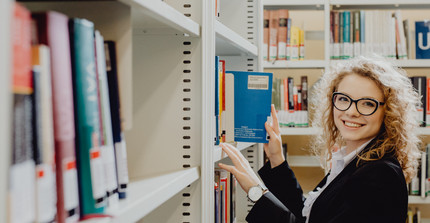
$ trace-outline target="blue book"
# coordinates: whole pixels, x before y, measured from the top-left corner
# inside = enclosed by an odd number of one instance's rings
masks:
[[[215,56],[215,97],[215,114],[214,112],[216,124],[216,128],[215,145],[219,145],[220,141],[219,135],[220,137],[219,130],[219,90],[219,65],[220,67],[219,60],[219,56]]]
[[[234,140],[238,142],[244,142],[267,143],[268,139],[265,127],[265,123],[270,116],[272,93],[272,84],[273,74],[271,73],[233,71],[226,71],[226,73],[232,73],[234,77]]]
[[[416,21],[415,24],[415,28],[416,36],[415,34],[416,50],[416,59],[429,59],[430,57],[430,20],[426,20],[424,21]]]

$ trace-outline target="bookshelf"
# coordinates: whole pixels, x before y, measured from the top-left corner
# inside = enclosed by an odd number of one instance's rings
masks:
[[[214,222],[214,197],[213,186],[215,162],[223,159],[220,148],[213,145],[215,127],[213,122],[214,98],[214,58],[217,54],[223,59],[228,60],[227,69],[262,71],[259,43],[262,24],[262,0],[242,0],[238,1],[218,0],[221,5],[221,15],[219,19],[214,18],[215,1],[185,0],[165,0],[69,1],[19,1],[32,11],[56,10],[71,17],[85,18],[94,22],[95,28],[101,32],[105,40],[112,40],[116,42],[120,84],[121,110],[126,141],[130,182],[127,199],[120,201],[119,207],[108,212],[113,218],[87,220],[83,222],[179,222]],[[9,150],[5,149],[0,153],[0,222],[6,222],[6,203],[8,179]],[[0,123],[8,123],[10,119],[11,99],[10,80],[8,75],[1,75],[0,80],[0,101],[8,106],[0,107]],[[10,37],[4,34],[0,41],[0,69],[5,73],[10,73]],[[11,11],[8,7],[13,5],[14,1],[8,0],[1,0],[0,16],[2,27],[9,27],[11,22]],[[250,160],[257,169],[257,145],[250,143],[239,143],[238,147]],[[241,194],[239,198],[242,205],[238,205],[238,220],[243,222],[249,208],[246,198]],[[9,149],[11,131],[9,125],[1,125],[0,130],[0,138]]]
[[[342,63],[342,60],[330,60],[330,43],[329,39],[330,35],[330,10],[394,10],[401,9],[405,14],[402,19],[409,19],[409,35],[412,40],[409,44],[414,48],[414,28],[413,21],[428,19],[428,14],[430,7],[429,1],[423,0],[363,0],[359,1],[341,0],[292,1],[287,2],[279,0],[264,0],[264,4],[263,8],[268,10],[279,9],[290,9],[292,11],[311,11],[320,13],[323,10],[322,20],[317,23],[322,26],[321,30],[306,29],[304,33],[317,33],[319,34],[305,39],[315,45],[315,40],[319,41],[317,50],[324,51],[316,56],[313,55],[306,60],[307,52],[303,61],[262,61],[265,71],[272,72],[276,75],[284,77],[292,75],[297,81],[297,77],[301,75],[308,75],[310,86],[316,81],[321,74],[321,70],[328,69],[335,63]],[[312,136],[321,133],[321,129],[311,127],[307,128],[281,128],[281,133],[284,141],[288,143],[288,150],[292,149],[292,155],[287,156],[288,161],[293,168],[301,168],[299,172],[306,171],[312,171],[316,167],[320,167],[318,158],[302,152],[306,146],[299,140],[308,140],[308,136]],[[428,59],[410,59],[406,60],[393,60],[394,64],[405,69],[412,76],[416,76],[421,75],[429,77],[430,63]],[[429,206],[429,198],[423,198],[416,196],[409,196],[409,204],[414,208],[419,207],[423,218],[423,222],[428,222],[430,218],[428,214]],[[419,128],[416,133],[427,143],[430,132],[430,128]],[[303,18],[295,25],[300,25],[300,22],[316,23],[312,21]],[[407,52],[412,54],[411,58],[415,58],[414,52],[415,48]],[[296,17],[291,16],[292,20]]]
[[[2,109],[0,109],[0,122],[5,124],[0,125],[0,139],[3,143],[4,148],[11,148],[11,134],[10,130],[11,124],[11,109],[12,105],[11,84],[11,79],[9,75],[0,75],[0,101],[2,104]],[[0,222],[6,222],[7,207],[6,202],[8,183],[7,179],[9,174],[8,170],[11,160],[10,161],[11,154],[8,149],[2,149],[0,153],[0,218]],[[0,44],[0,65],[1,73],[6,74],[11,74],[11,69],[10,64],[11,60],[10,54],[11,50],[10,39],[10,35],[3,35]],[[12,0],[1,0],[0,15],[0,26],[7,30],[11,29],[11,14]]]

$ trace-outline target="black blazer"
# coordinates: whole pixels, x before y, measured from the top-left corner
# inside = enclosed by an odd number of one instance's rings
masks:
[[[406,222],[408,203],[408,195],[406,182],[398,160],[390,154],[386,154],[382,159],[376,161],[362,162],[357,166],[357,157],[352,160],[344,169],[324,190],[313,204],[309,218],[309,223],[402,223]],[[301,215],[304,204],[303,192],[292,170],[286,162],[272,169],[269,162],[259,170],[259,174],[270,192],[265,193],[256,203],[246,218],[249,223],[298,223],[307,220]],[[375,146],[376,138],[364,148],[362,153]],[[321,187],[326,183],[327,176],[316,187]]]

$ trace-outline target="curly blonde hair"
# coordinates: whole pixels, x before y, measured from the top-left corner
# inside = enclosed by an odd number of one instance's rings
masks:
[[[311,94],[310,103],[314,116],[312,120],[312,125],[323,130],[322,134],[315,136],[312,144],[312,148],[315,154],[319,156],[326,170],[332,157],[332,148],[343,145],[342,138],[339,131],[335,126],[333,114],[332,95],[337,89],[338,86],[345,76],[352,74],[356,74],[374,81],[384,94],[385,110],[384,120],[379,135],[378,146],[359,156],[359,161],[369,161],[381,159],[387,153],[393,153],[399,162],[403,171],[405,177],[408,183],[416,174],[418,165],[418,161],[421,156],[420,147],[421,141],[417,136],[415,131],[418,126],[418,122],[415,118],[416,105],[421,103],[418,93],[414,89],[406,73],[402,70],[381,58],[371,58],[360,57],[338,63],[326,72],[322,77],[315,85]]]

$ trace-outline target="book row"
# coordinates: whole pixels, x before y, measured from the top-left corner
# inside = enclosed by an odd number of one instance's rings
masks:
[[[226,61],[216,56],[215,61],[215,109],[214,113],[215,131],[215,145],[224,142],[249,142],[264,143],[268,142],[267,137],[267,133],[265,129],[265,122],[270,120],[272,89],[272,83],[273,73],[241,71],[226,71],[225,68]]]
[[[264,10],[263,35],[263,60],[267,61],[284,60],[304,60],[305,54],[304,30],[292,25],[292,21],[289,17],[289,11],[286,9],[281,9],[277,10]]]
[[[422,152],[421,160],[420,164],[418,168],[418,174],[413,178],[411,182],[408,186],[409,191],[409,195],[420,196],[423,198],[430,196],[430,154],[430,144],[427,144],[427,145],[424,152]]]
[[[402,19],[402,15],[400,10],[393,11],[377,10],[359,10],[355,11],[330,11],[330,59],[347,59],[362,55],[365,56],[376,54],[389,58],[396,59],[407,59],[409,55],[407,47],[411,47],[407,44],[409,39],[408,30],[404,27],[408,28],[407,21]]]
[[[13,51],[12,86],[14,101],[13,105],[11,163],[9,171],[8,206],[10,222],[72,222],[93,217],[104,216],[109,208],[116,208],[119,199],[125,198],[128,180],[126,149],[120,118],[120,109],[115,42],[105,41],[100,32],[95,30],[93,22],[79,18],[69,18],[65,15],[54,11],[31,13],[19,3],[15,3],[14,8],[12,37]]]
[[[273,81],[272,98],[272,102],[278,112],[278,120],[281,127],[309,127],[308,116],[308,80],[307,76],[301,76],[299,85],[294,85],[294,78],[290,77],[286,78],[274,78]]]
[[[215,177],[214,188],[215,200],[214,198],[215,204],[215,223],[237,223],[236,212],[236,195],[237,181],[233,174],[221,169],[215,169]]]

